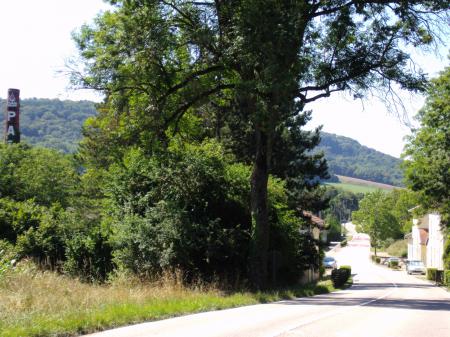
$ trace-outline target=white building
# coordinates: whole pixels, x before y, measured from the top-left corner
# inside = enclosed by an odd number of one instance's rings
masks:
[[[444,269],[443,259],[444,245],[444,236],[441,230],[441,218],[439,214],[433,213],[426,216],[428,224],[429,233],[429,237],[427,246],[426,261],[426,266],[429,268],[437,268],[439,271]]]
[[[430,213],[419,219],[413,219],[413,223],[412,232],[404,237],[408,240],[408,260],[421,260],[427,268],[436,268],[439,270],[443,270],[443,261],[444,237],[441,230],[440,215],[436,213]]]

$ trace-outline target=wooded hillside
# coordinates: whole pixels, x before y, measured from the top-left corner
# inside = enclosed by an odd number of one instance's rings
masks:
[[[355,140],[350,138],[333,134],[322,132],[321,134],[322,138],[321,142],[317,149],[324,152],[328,163],[331,174],[347,176],[382,183],[398,186],[403,186],[403,175],[400,166],[401,160],[391,156],[362,145]]]
[[[88,101],[62,101],[58,99],[40,99],[34,98],[21,100],[21,123],[22,139],[27,143],[60,150],[67,153],[74,152],[81,137],[81,126],[87,117],[95,115],[95,103]],[[399,167],[401,160],[362,145],[355,140],[347,137],[321,132],[322,139],[317,151],[324,151],[326,156],[331,174],[348,176],[398,186],[402,186],[403,175]],[[2,98],[1,103],[3,112],[5,102]],[[0,133],[2,137],[4,131],[2,127]],[[4,117],[2,113],[2,126]]]
[[[20,123],[22,135],[22,140],[30,144],[50,148],[57,149],[67,153],[76,151],[77,144],[81,138],[81,127],[86,118],[96,113],[94,103],[89,101],[74,101],[54,99],[43,99],[33,98],[21,100],[21,110]],[[0,135],[3,140],[5,100],[1,98],[1,126]]]

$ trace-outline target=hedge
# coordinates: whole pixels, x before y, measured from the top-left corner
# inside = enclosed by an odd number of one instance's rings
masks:
[[[450,287],[450,270],[446,270],[445,272],[444,270],[444,282],[447,287]]]

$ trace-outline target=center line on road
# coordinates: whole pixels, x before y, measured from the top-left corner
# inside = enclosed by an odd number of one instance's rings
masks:
[[[396,283],[389,281],[387,282],[391,283],[395,288],[385,294],[379,297],[366,302],[361,303],[357,304],[344,308],[334,310],[323,315],[317,316],[309,320],[304,321],[300,324],[296,324],[296,326],[286,330],[281,333],[275,335],[272,337],[279,337],[294,330],[299,328],[313,323],[317,321],[347,312],[353,310],[358,307],[367,305],[390,296],[392,293],[398,290],[398,287]],[[386,279],[385,277],[381,276],[381,278]]]

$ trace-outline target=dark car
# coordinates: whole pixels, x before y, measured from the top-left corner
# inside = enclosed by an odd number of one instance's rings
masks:
[[[337,268],[337,264],[336,260],[332,257],[325,257],[322,264],[324,268],[330,268],[335,269]]]

